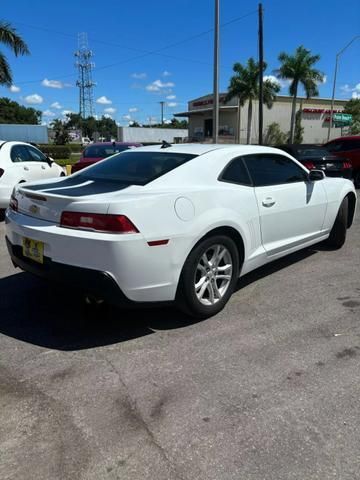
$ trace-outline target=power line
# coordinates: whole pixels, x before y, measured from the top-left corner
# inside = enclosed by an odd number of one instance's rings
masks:
[[[185,39],[151,51],[139,49],[101,40],[91,38],[91,43],[100,43],[111,46],[122,48],[133,51],[136,51],[143,54],[137,56],[99,67],[95,70],[98,71],[110,68],[137,60],[152,55],[157,55],[177,60],[211,66],[213,65],[207,62],[203,62],[199,60],[179,57],[162,53],[165,50],[175,47],[206,35],[215,30],[212,28],[198,34],[188,37]],[[14,22],[16,24],[43,31],[50,33],[54,33],[72,38],[77,38],[77,36],[75,35],[46,28],[23,23],[21,22]],[[239,21],[252,15],[257,13],[257,9],[246,14],[233,19],[220,25],[220,28],[222,28]],[[65,75],[53,75],[58,79],[70,78],[76,76],[73,74],[69,74]],[[36,83],[43,79],[38,80],[33,80],[18,82],[16,83],[23,85],[25,84]],[[232,66],[222,65],[221,68],[230,68]]]

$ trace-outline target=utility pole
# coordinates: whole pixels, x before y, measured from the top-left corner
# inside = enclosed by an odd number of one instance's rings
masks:
[[[163,101],[158,102],[160,103],[161,107],[161,125],[163,125],[164,121],[164,106],[165,102]]]
[[[219,119],[219,85],[218,87],[219,79],[219,0],[215,0],[215,17],[214,40],[214,68],[213,91],[213,143],[218,143]]]
[[[263,72],[264,68],[263,49],[263,12],[262,3],[259,3],[258,11],[259,19],[259,68],[260,71],[259,76],[259,131],[258,142],[261,146],[263,142]]]

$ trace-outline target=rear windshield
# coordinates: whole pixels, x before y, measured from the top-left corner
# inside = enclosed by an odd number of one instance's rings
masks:
[[[316,157],[322,157],[328,155],[329,153],[327,150],[319,148],[310,148],[312,147],[308,148],[297,149],[297,154],[299,158]]]
[[[116,146],[110,145],[93,145],[86,148],[83,153],[83,157],[90,158],[106,158],[117,153],[119,153],[129,149],[134,148],[134,147],[126,145],[114,145]]]
[[[197,156],[198,155],[176,153],[156,152],[141,152],[134,151],[130,152],[124,152],[114,156],[103,162],[96,164],[80,174],[84,179],[95,180],[103,180],[116,181],[127,184],[144,185],[176,168]]]

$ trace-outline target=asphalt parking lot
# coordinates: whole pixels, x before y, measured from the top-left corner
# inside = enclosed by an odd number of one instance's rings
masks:
[[[51,286],[12,267],[4,245],[4,223],[0,223],[0,479],[5,480],[75,479],[170,480],[295,480],[360,480],[360,211],[341,251],[328,251],[322,247],[309,248],[245,276],[226,309],[217,316],[198,323],[171,309],[124,311],[108,308],[93,309],[85,306],[76,292]]]

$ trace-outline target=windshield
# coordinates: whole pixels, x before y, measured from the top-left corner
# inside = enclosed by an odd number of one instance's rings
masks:
[[[78,175],[87,180],[103,180],[116,181],[127,184],[144,185],[176,168],[197,156],[198,155],[176,153],[158,152],[143,152],[132,151],[130,152],[124,152],[114,156],[103,162],[96,164],[88,169],[83,173]]]
[[[119,153],[134,147],[126,145],[93,145],[88,147],[84,150],[83,157],[90,158],[106,158],[117,153]]]
[[[323,157],[329,155],[329,152],[325,149],[317,148],[313,148],[309,147],[311,148],[307,148],[299,149],[297,150],[297,154],[299,158],[319,157]]]

